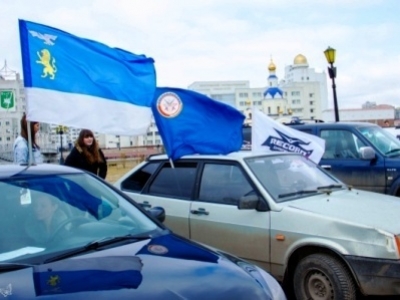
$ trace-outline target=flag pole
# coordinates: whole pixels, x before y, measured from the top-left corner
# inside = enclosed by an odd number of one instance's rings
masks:
[[[174,169],[175,167],[172,159],[170,157],[169,161],[170,163],[172,168]]]
[[[27,121],[27,125],[28,143],[28,166],[31,166],[33,163],[32,143],[32,135],[31,130],[30,121]]]

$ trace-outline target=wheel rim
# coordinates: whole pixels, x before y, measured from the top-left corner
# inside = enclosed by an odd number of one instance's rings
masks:
[[[306,292],[307,294],[308,299],[317,300],[330,300],[334,299],[334,294],[332,286],[330,281],[329,280],[323,273],[319,272],[313,272],[308,276],[306,284],[307,290]]]

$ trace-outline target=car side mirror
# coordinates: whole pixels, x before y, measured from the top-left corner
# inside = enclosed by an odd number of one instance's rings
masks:
[[[259,199],[258,195],[251,195],[247,196],[244,196],[240,198],[237,205],[238,209],[256,209],[258,205],[260,199]]]
[[[360,147],[359,151],[361,159],[366,160],[371,160],[375,158],[376,154],[375,150],[371,147],[369,146],[365,146],[367,147]]]
[[[162,223],[165,221],[165,217],[166,217],[165,213],[165,209],[161,207],[157,206],[158,207],[154,207],[147,210],[148,213]]]

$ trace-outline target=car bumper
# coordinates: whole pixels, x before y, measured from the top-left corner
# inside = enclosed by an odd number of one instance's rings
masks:
[[[359,283],[361,292],[366,295],[400,295],[400,260],[395,260],[377,259],[358,257],[350,256],[346,256],[347,261],[351,267]]]

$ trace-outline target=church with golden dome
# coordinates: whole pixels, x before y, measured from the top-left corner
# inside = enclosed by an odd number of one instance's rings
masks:
[[[266,69],[267,76],[265,85],[262,87],[250,87],[249,81],[218,81],[194,82],[188,88],[207,95],[212,98],[223,102],[233,106],[241,111],[250,119],[251,117],[251,110],[254,108],[259,109],[274,119],[285,118],[298,117],[302,119],[322,119],[322,110],[327,109],[328,103],[327,73],[310,68],[306,55],[301,54],[297,54],[294,58],[291,64],[284,66],[284,76],[280,79],[276,73],[280,68],[279,64],[271,57]]]
[[[264,112],[275,117],[280,118],[284,116],[289,117],[296,116],[305,119],[317,119],[321,118],[322,110],[327,107],[327,91],[326,74],[323,72],[317,72],[312,68],[310,68],[306,57],[302,54],[297,54],[293,60],[293,64],[286,66],[283,79],[279,80],[276,74],[277,67],[271,57],[268,67],[269,75],[267,79],[267,86],[263,93],[264,99],[260,108]]]
[[[278,78],[275,73],[276,69],[276,67],[271,57],[270,65],[269,63],[268,68],[269,72],[268,81],[268,86],[266,90],[265,90],[263,94],[265,98],[275,98],[275,95],[278,99],[278,97],[282,98],[283,96],[283,92],[278,86]]]

